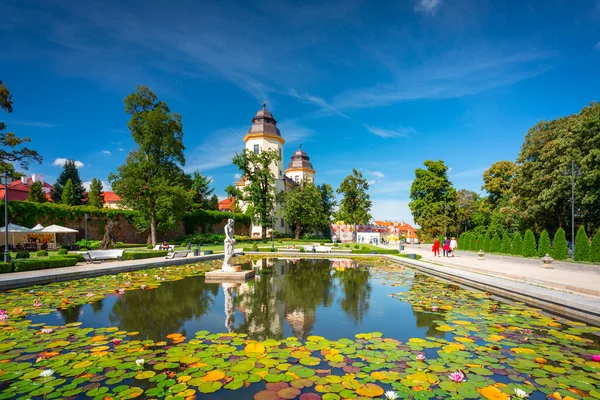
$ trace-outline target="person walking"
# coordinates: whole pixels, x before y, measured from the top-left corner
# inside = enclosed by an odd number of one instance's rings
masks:
[[[450,243],[450,250],[452,254],[452,257],[455,257],[455,252],[458,246],[457,241],[455,237],[452,237]]]
[[[432,250],[435,258],[435,256],[439,257],[440,255],[440,242],[438,238],[436,237],[434,240],[432,247]]]
[[[442,245],[443,255],[444,257],[448,257],[449,256],[450,246],[450,242],[447,237],[444,237],[443,243]]]

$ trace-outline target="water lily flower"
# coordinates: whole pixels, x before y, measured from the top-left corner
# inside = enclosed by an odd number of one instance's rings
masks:
[[[466,376],[463,371],[459,370],[458,370],[455,372],[451,373],[448,375],[451,380],[458,383],[466,381]]]
[[[65,292],[61,291],[58,291],[57,294],[59,295],[61,295]]]
[[[117,291],[118,294],[122,294],[125,293],[125,289],[121,288],[120,287]]]
[[[530,333],[533,332],[529,329],[526,329],[525,331],[526,333]]]
[[[42,304],[37,300],[35,300],[33,305],[36,307],[40,307]]]
[[[432,306],[432,311],[438,311],[438,307],[436,306]]]
[[[144,277],[147,277],[149,275],[147,274],[143,274]]]
[[[146,284],[142,284],[140,287],[142,289],[144,289],[148,286]]]
[[[5,309],[1,309],[3,310],[0,310],[0,321],[3,321],[9,318],[7,311]]]
[[[112,339],[113,346],[114,344],[115,346],[119,344],[121,341],[122,343],[122,339],[116,338],[114,339]]]
[[[95,295],[92,293],[87,293],[86,296],[88,297],[92,297]]]
[[[398,394],[394,391],[386,391],[384,395],[385,395],[386,399],[390,400],[394,400],[398,398],[399,397]]]
[[[49,334],[53,332],[53,329],[49,328],[42,328],[40,332],[44,334]]]
[[[423,353],[419,354],[418,354],[416,358],[416,359],[420,361],[425,360],[426,357],[425,354],[421,354]]]
[[[126,282],[125,283],[126,288],[127,287],[130,286],[131,283],[128,281]]]
[[[42,370],[44,371],[40,372],[40,377],[47,378],[53,375],[54,373],[55,372],[51,369],[46,369],[48,370]]]
[[[144,364],[145,360],[143,359],[137,359],[135,362],[137,366],[142,367]]]
[[[515,388],[514,391],[516,397],[522,399],[524,399],[528,397],[529,395],[527,392],[519,388]]]
[[[591,356],[592,361],[596,361],[596,362],[600,361],[600,355],[596,354]]]

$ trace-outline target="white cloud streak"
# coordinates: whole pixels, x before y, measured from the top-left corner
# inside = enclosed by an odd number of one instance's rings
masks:
[[[111,151],[107,150],[102,150],[102,153],[107,155],[111,155],[112,154]]]
[[[408,136],[416,131],[412,128],[408,127],[409,128],[386,129],[373,126],[365,125],[365,128],[371,133],[382,138],[388,139],[389,138],[396,138]]]
[[[70,159],[66,158],[56,158],[53,163],[52,165],[57,166],[64,166],[64,164]],[[82,168],[84,167],[84,163],[80,161],[76,160],[74,160],[75,166],[78,168]]]
[[[418,0],[415,5],[414,7],[415,11],[433,15],[435,14],[441,3],[441,0]]]

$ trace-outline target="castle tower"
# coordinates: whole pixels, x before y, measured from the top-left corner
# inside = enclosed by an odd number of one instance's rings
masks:
[[[306,182],[314,183],[314,179],[315,171],[306,152],[302,151],[302,145],[300,145],[298,150],[294,152],[289,163],[288,162],[288,167],[285,173],[290,179],[296,183],[299,183],[303,181]]]

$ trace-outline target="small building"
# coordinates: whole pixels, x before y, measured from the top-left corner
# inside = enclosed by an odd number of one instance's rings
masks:
[[[31,177],[24,176],[19,179],[13,181],[8,188],[9,201],[25,201],[28,199],[31,187],[35,182],[42,182],[44,192],[48,201],[51,201],[51,196],[50,194],[54,187],[44,181],[44,176],[40,174],[32,174]],[[0,199],[4,200],[5,194],[5,190],[4,186],[0,186]]]
[[[222,212],[234,212],[235,210],[235,203],[234,199],[230,197],[222,200],[218,202],[218,210]]]
[[[105,208],[117,209],[118,208],[126,208],[120,205],[120,198],[115,192],[111,191],[104,191],[103,194],[104,203],[103,206]]]

